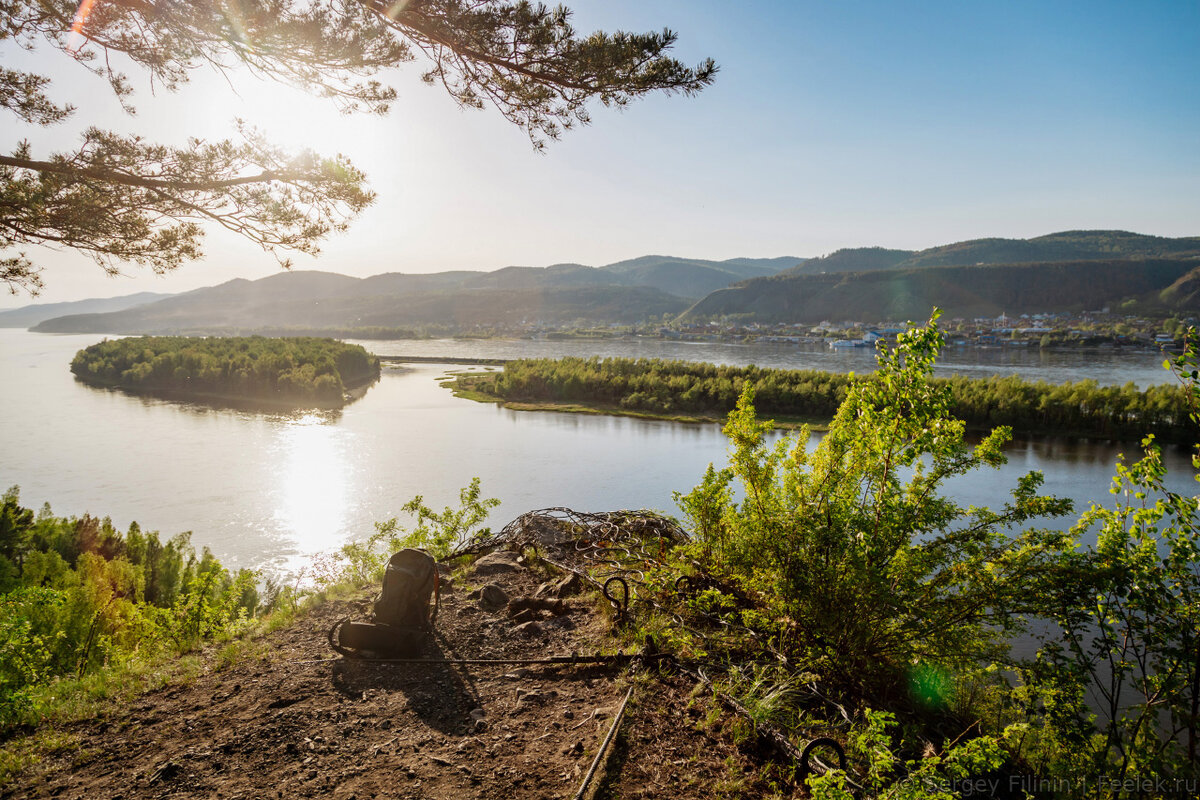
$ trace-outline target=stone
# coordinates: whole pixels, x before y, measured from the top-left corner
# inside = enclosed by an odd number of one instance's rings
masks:
[[[498,550],[483,556],[474,563],[474,572],[480,576],[485,576],[515,572],[524,570],[523,566],[518,562],[518,554],[508,551]]]
[[[157,767],[155,771],[151,776],[149,782],[152,784],[160,781],[170,781],[177,777],[182,770],[181,765],[173,761],[167,761]]]
[[[508,605],[508,616],[515,617],[525,610],[539,611],[544,610],[557,615],[566,613],[565,605],[562,600],[553,600],[547,597],[542,598],[524,596],[511,599]]]
[[[479,602],[481,607],[486,610],[498,610],[507,606],[509,599],[507,595],[502,588],[494,584],[487,584],[480,588]]]
[[[558,582],[555,587],[555,595],[560,598],[574,595],[579,593],[582,589],[582,582],[576,574],[572,573],[567,575]]]
[[[536,621],[530,621],[519,624],[512,629],[513,633],[524,636],[528,636],[541,635],[543,631],[540,623]]]

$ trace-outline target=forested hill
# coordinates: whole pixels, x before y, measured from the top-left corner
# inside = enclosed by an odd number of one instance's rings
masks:
[[[363,279],[327,272],[301,271],[282,273],[255,281],[235,280],[116,313],[74,314],[44,321],[32,328],[40,332],[138,333],[155,334],[303,331],[353,331],[438,328],[464,330],[477,326],[506,326],[542,323],[632,323],[679,313],[714,290],[750,278],[770,275],[803,261],[799,258],[708,260],[647,256],[598,268],[574,264],[560,264],[545,268],[509,267],[491,272],[458,271],[426,274],[386,273]]]
[[[938,246],[919,251],[873,247],[843,249],[826,256],[811,259],[788,270],[783,274],[812,274],[897,269],[931,266],[963,266],[1094,260],[1107,261],[1125,259],[1166,258],[1200,258],[1200,237],[1170,238],[1112,230],[1090,231],[1065,231],[1029,239],[983,238]]]
[[[950,317],[993,317],[1003,313],[1072,312],[1122,306],[1144,313],[1200,310],[1200,258],[1181,259],[1149,258],[1134,260],[1081,261],[977,266],[929,267],[811,275],[783,275],[749,281],[715,292],[693,306],[683,317],[689,321],[736,314],[755,321],[814,324],[826,319],[871,321],[921,319],[936,305]]]

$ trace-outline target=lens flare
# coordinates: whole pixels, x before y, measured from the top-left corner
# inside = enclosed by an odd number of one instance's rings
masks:
[[[238,42],[244,45],[249,49],[253,50],[253,43],[245,22],[244,16],[235,2],[221,2],[221,11],[234,36]]]
[[[86,38],[83,33],[83,27],[95,3],[95,0],[81,0],[72,23],[68,40],[68,52],[75,53],[82,45]]]
[[[387,17],[394,20],[400,15],[411,2],[411,0],[396,0],[389,8],[386,14]]]
[[[945,709],[953,698],[955,690],[953,675],[948,670],[926,662],[920,662],[912,666],[909,674],[910,690],[915,701],[926,709]]]

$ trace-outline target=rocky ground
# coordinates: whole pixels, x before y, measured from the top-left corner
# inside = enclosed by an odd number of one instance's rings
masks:
[[[326,602],[292,626],[264,636],[255,656],[142,697],[104,717],[62,727],[73,743],[0,787],[0,797],[108,798],[130,800],[149,798],[574,798],[630,684],[635,690],[605,771],[592,788],[598,797],[693,798],[771,796],[779,790],[766,779],[774,770],[730,733],[736,728],[688,678],[603,666],[432,665],[363,662],[339,658],[328,647],[326,631],[342,617],[366,618],[367,600]],[[537,658],[614,648],[609,620],[592,596],[566,587],[561,608],[518,611],[500,601],[534,596],[557,598],[560,577],[520,563],[511,554],[499,553],[481,560],[476,571],[443,590],[437,633],[424,652],[428,658]]]

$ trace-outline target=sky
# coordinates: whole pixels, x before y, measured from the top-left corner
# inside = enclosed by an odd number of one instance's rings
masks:
[[[321,257],[295,256],[295,269],[317,269],[359,276],[574,262],[597,266],[650,253],[701,258],[817,256],[845,247],[872,246],[919,249],[981,236],[1026,238],[1069,229],[1120,229],[1165,236],[1200,236],[1200,2],[991,2],[624,0],[569,1],[578,31],[672,29],[680,35],[673,55],[692,64],[711,56],[721,66],[714,85],[693,97],[653,96],[621,110],[593,108],[591,125],[567,133],[541,153],[495,111],[461,110],[442,90],[421,83],[419,61],[384,76],[400,93],[390,116],[340,115],[330,104],[291,87],[200,70],[178,93],[168,93],[132,71],[137,116],[124,115],[104,83],[50,47],[29,54],[0,42],[4,66],[51,75],[53,97],[79,107],[71,122],[45,129],[3,120],[0,145],[6,152],[27,138],[38,158],[73,147],[83,126],[96,125],[172,144],[231,136],[235,117],[253,123],[281,145],[347,155],[366,172],[379,199],[343,233],[325,242]],[[74,253],[27,247],[47,285],[40,297],[0,295],[0,308],[151,291],[176,293],[237,278],[264,278],[280,269],[271,255],[232,235],[216,230],[205,241],[206,257],[162,277],[134,265],[110,279],[90,259]]]

